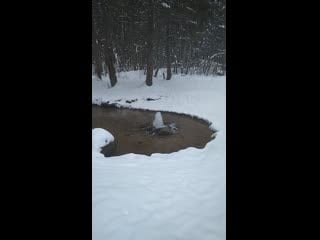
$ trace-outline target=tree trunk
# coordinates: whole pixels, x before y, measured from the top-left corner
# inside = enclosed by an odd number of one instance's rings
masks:
[[[99,79],[101,79],[102,71],[102,64],[100,55],[100,51],[99,46],[97,42],[98,41],[97,38],[96,30],[94,20],[92,20],[92,48],[93,60],[95,68],[95,72],[97,75]]]
[[[148,86],[152,86],[153,68],[153,33],[154,29],[153,24],[153,0],[149,0],[149,12],[148,16],[147,33],[148,34],[147,41],[147,60],[146,85]]]
[[[104,12],[104,13],[105,35],[106,39],[105,54],[105,62],[108,68],[109,77],[111,85],[111,87],[115,86],[117,82],[116,72],[115,69],[114,65],[115,61],[115,57],[112,49],[111,30],[111,18],[106,9]]]
[[[109,76],[110,82],[112,87],[116,85],[117,81],[116,73],[114,65],[114,61],[113,56],[114,55],[112,49],[109,48],[111,47],[106,47],[105,61],[106,61],[108,69]]]
[[[157,39],[155,48],[156,48],[154,55],[155,55],[155,59],[154,66],[155,70],[154,77],[158,77],[157,76],[159,70],[160,62],[159,52],[160,38],[159,30],[156,32],[154,29],[155,33],[154,31],[154,37]],[[157,30],[158,26],[157,23],[153,25],[157,26],[155,27]]]
[[[170,80],[172,75],[171,70],[171,64],[170,47],[169,30],[169,24],[166,24],[166,43],[165,48],[167,68],[167,76],[166,80]]]
[[[155,72],[154,77],[158,77],[157,76],[159,70],[159,67],[158,66]]]

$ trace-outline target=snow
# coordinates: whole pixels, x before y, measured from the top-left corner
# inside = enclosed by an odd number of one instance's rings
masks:
[[[162,1],[161,5],[166,8],[170,8],[170,7],[167,3],[163,2]]]
[[[95,155],[99,155],[103,156],[100,152],[102,147],[103,147],[114,141],[114,136],[108,131],[104,129],[98,128],[96,128],[92,130],[92,147],[93,157],[97,156]]]
[[[188,22],[193,24],[197,24],[197,22],[195,21],[189,20]]]
[[[189,148],[168,154],[152,154],[151,156],[132,154],[105,158],[99,151],[99,147],[104,143],[107,137],[101,137],[93,130],[93,164],[92,168],[93,178],[92,206],[93,214],[93,240],[156,239],[197,239],[201,240],[210,239],[221,240],[226,238],[226,141],[225,76],[218,77],[191,75],[174,75],[170,81],[163,80],[162,73],[166,69],[159,69],[158,78],[153,78],[153,86],[149,87],[145,85],[145,76],[142,71],[123,72],[118,75],[118,84],[110,89],[106,80],[100,81],[93,77],[92,83],[93,95],[92,102],[97,104],[108,101],[127,107],[147,109],[158,111],[171,111],[193,115],[206,120],[212,123],[212,127],[218,130],[215,140],[210,141],[203,149]],[[146,101],[147,98],[159,99],[155,101]],[[139,99],[127,104],[126,100]]]
[[[187,7],[185,8],[191,11],[196,13],[197,12],[193,9],[189,7]]]
[[[160,112],[158,112],[155,114],[155,118],[153,122],[153,126],[154,128],[159,129],[165,127],[164,123],[163,122],[162,116]]]

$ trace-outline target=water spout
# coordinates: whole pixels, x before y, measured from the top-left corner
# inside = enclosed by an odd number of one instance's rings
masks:
[[[164,128],[165,126],[163,122],[163,118],[162,117],[161,112],[157,112],[155,115],[155,117],[153,121],[153,127],[157,129]]]

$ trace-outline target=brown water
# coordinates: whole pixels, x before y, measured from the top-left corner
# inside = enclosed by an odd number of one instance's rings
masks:
[[[110,106],[102,106],[92,105],[92,128],[102,128],[108,130],[115,138],[115,143],[116,147],[111,155],[116,156],[128,153],[133,153],[150,155],[153,153],[169,153],[190,147],[203,148],[212,138],[213,131],[209,128],[209,124],[203,120],[200,120],[187,115],[167,112],[161,112],[163,118],[164,124],[175,123],[178,129],[175,134],[166,136],[152,135],[148,129],[150,130],[156,111],[135,110],[124,108],[118,108]],[[101,152],[108,156],[109,155],[106,150]]]

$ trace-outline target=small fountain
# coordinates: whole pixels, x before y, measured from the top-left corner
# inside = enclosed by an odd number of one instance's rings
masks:
[[[162,116],[161,112],[157,112],[155,115],[155,117],[153,121],[153,127],[156,129],[160,129],[165,127],[165,125],[164,125]]]
[[[164,124],[161,112],[156,112],[153,122],[153,128],[152,130],[153,134],[162,135],[160,136],[170,135],[174,134],[177,130],[175,123],[173,123],[166,125]]]

